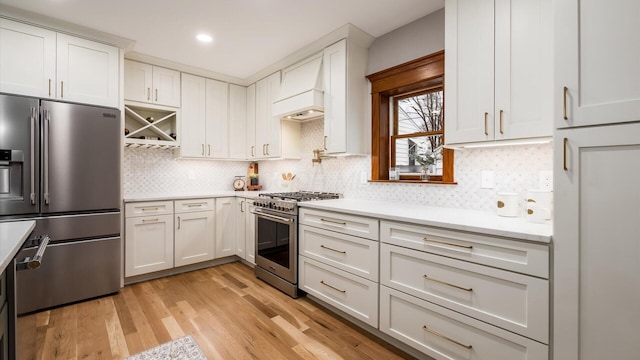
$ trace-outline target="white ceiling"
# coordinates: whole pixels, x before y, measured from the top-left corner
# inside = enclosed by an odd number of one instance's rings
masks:
[[[375,37],[379,36],[422,17],[444,6],[444,0],[101,0],[0,0],[0,6],[7,5],[133,40],[135,44],[132,51],[209,71],[245,79],[347,23],[351,23]],[[210,34],[214,39],[210,44],[198,43],[194,38],[199,31]]]

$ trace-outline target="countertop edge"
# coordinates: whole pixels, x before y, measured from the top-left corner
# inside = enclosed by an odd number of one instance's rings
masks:
[[[419,225],[423,225],[503,237],[532,242],[548,244],[552,242],[552,222],[541,224],[530,223],[523,218],[506,218],[487,212],[473,210],[402,204],[390,204],[386,202],[377,202],[368,200],[344,199],[299,203],[300,207],[339,212],[376,218],[383,220],[395,221]],[[455,221],[452,216],[447,220],[425,217],[423,213],[420,217],[394,214],[399,206],[408,207],[413,210],[417,209],[432,210],[455,214]],[[491,223],[486,225],[480,225],[464,220],[471,217],[477,218]],[[375,206],[384,207],[387,211],[378,211]]]
[[[29,236],[34,229],[36,224],[36,222],[32,220],[26,221],[0,222],[0,231],[2,242],[0,245],[0,265],[3,272],[11,263],[13,259]]]

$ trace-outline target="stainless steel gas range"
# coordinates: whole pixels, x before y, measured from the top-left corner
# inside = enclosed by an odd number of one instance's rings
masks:
[[[320,192],[301,191],[299,192],[274,193],[260,194],[258,199],[254,200],[256,220],[256,266],[255,270],[256,276],[294,298],[299,296],[298,285],[298,269],[297,265],[298,247],[298,201],[311,201],[341,198],[341,194]]]

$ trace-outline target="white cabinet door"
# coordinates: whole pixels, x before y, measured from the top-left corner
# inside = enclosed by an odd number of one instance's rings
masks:
[[[205,110],[206,157],[213,158],[229,158],[229,121],[228,117],[229,93],[228,83],[209,79],[206,79],[206,91]]]
[[[637,307],[640,300],[640,213],[638,205],[640,201],[640,172],[637,164],[640,157],[640,122],[622,125],[563,130],[556,131],[554,146],[554,313],[554,359],[572,360],[619,359],[636,359],[640,340],[640,312]]]
[[[17,94],[43,98],[55,98],[56,82],[56,32],[0,18],[0,92]]]
[[[445,109],[446,132],[445,139],[447,144],[492,140],[494,131],[494,5],[494,0],[446,0],[445,5],[445,76],[446,80],[445,93],[446,104]]]
[[[324,106],[325,110],[324,123],[324,150],[328,153],[335,153],[346,152],[347,138],[347,129],[346,125],[347,117],[347,57],[346,40],[342,40],[337,43],[330,46],[324,49],[323,58],[323,77],[325,90],[324,95]]]
[[[245,225],[245,247],[246,259],[250,264],[255,264],[255,252],[256,244],[255,233],[256,235],[255,226],[256,220],[255,215],[253,212],[255,208],[253,200],[249,199],[246,199]]]
[[[445,56],[446,143],[451,144],[552,136],[552,95],[550,90],[553,74],[551,40],[551,0],[527,0],[523,1],[505,0],[447,0],[445,8]]]
[[[172,268],[174,263],[174,256],[173,215],[155,215],[141,217],[125,218],[126,225],[125,232],[126,236],[125,247],[125,277],[129,277]]]
[[[148,64],[138,62],[129,60],[124,60],[124,96],[125,100],[137,101],[142,102],[152,103],[153,75],[153,66]]]
[[[215,246],[214,215],[214,211],[199,211],[197,212],[180,213],[175,215],[175,266],[182,266],[214,259]]]
[[[181,107],[181,91],[180,87],[181,83],[181,75],[179,71],[153,66],[153,84],[152,101],[157,104],[176,107]]]
[[[206,154],[206,135],[205,131],[206,113],[206,82],[204,78],[187,74],[183,74],[182,79],[182,98],[184,99],[181,109],[181,146],[180,151],[182,157],[204,157]]]
[[[279,118],[272,115],[272,110],[273,102],[276,100],[279,93],[280,81],[280,72],[277,72],[261,80],[256,83],[256,98],[255,102],[256,110],[256,152],[257,158],[270,158],[279,157],[281,153],[281,123]]]
[[[495,104],[494,113],[495,123],[494,132],[496,140],[551,136],[553,126],[552,93],[551,88],[553,81],[553,57],[551,45],[552,35],[551,0],[496,0],[495,5]]]
[[[234,159],[243,160],[248,159],[247,148],[248,131],[247,122],[247,87],[231,84],[229,86],[229,158]]]
[[[215,258],[219,258],[234,255],[236,251],[236,245],[235,223],[236,219],[235,202],[235,197],[229,197],[225,198],[216,198],[216,245]]]
[[[245,221],[245,214],[247,210],[247,202],[245,198],[236,198],[236,207],[235,236],[235,243],[236,247],[235,254],[241,258],[246,260],[246,245],[245,238],[246,232]]]
[[[62,100],[113,107],[118,107],[119,103],[119,48],[63,34],[57,34],[57,97]]]
[[[246,135],[247,143],[246,145],[247,157],[249,160],[253,160],[257,159],[258,155],[257,149],[256,128],[256,84],[252,84],[247,87],[246,109]]]
[[[621,0],[613,2],[606,2],[595,0],[568,0],[566,1],[554,1],[554,55],[555,63],[554,104],[555,126],[559,128],[610,123],[616,123],[640,120],[640,42],[638,38],[640,31],[640,2],[633,0]]]

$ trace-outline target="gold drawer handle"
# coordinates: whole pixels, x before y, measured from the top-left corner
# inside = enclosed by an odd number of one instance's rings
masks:
[[[342,293],[346,293],[346,290],[342,290],[330,285],[326,283],[322,280],[321,279],[320,283],[332,289]]]
[[[323,222],[327,222],[335,224],[337,224],[345,226],[348,224],[346,222],[342,222],[328,219],[322,218],[319,219]]]
[[[186,205],[190,208],[195,207],[201,207],[205,204],[200,203],[198,204],[188,204]]]
[[[450,338],[433,330],[429,329],[426,325],[423,325],[423,330],[424,330],[434,335],[444,339],[467,349],[472,349],[472,345],[467,345]]]
[[[472,288],[467,288],[456,285],[440,280],[432,278],[425,274],[423,276],[424,279],[428,280],[441,284],[455,288],[469,292],[472,292]]]
[[[337,250],[323,245],[320,245],[320,247],[328,250],[343,254],[346,254],[346,251]]]
[[[563,169],[564,171],[568,171],[567,158],[567,150],[568,138],[564,137],[566,138],[563,138]]]
[[[153,218],[155,219],[143,219],[142,221],[143,223],[148,222],[156,222],[160,219],[157,218]]]
[[[484,132],[487,137],[489,135],[488,130],[488,112],[485,112],[484,115]]]
[[[160,209],[157,207],[147,207],[145,208],[141,208],[142,211],[156,211]]]
[[[473,249],[473,246],[471,245],[464,245],[452,243],[441,241],[430,239],[429,240],[426,236],[422,239],[426,242],[428,242],[440,244],[457,247],[463,248],[471,250]]]
[[[568,120],[567,109],[567,99],[568,87],[564,86],[563,89],[563,118],[564,120]]]

